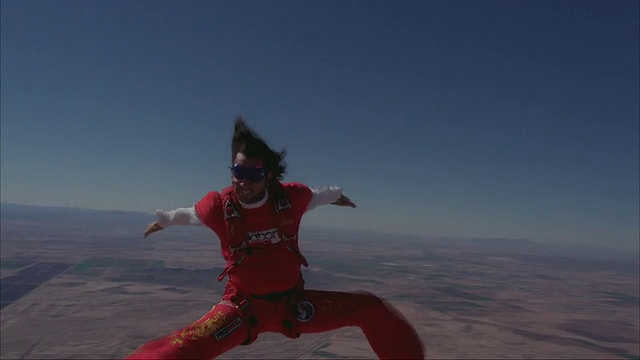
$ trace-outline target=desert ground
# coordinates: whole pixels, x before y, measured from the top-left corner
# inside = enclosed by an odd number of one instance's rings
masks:
[[[398,308],[418,330],[431,359],[476,358],[506,358],[637,359],[640,353],[639,326],[640,312],[638,262],[581,258],[513,248],[501,250],[493,246],[467,246],[463,244],[405,239],[400,235],[362,233],[303,227],[300,246],[311,265],[304,270],[306,288],[345,291],[365,290],[378,294]],[[39,223],[12,219],[2,221],[1,254],[1,359],[121,358],[146,341],[178,329],[196,320],[219,301],[224,286],[215,280],[223,266],[217,238],[205,228],[171,228],[145,239],[141,235],[146,223],[135,226]],[[262,334],[253,345],[237,347],[220,358],[376,358],[360,330],[356,328],[343,328],[328,333],[305,335],[295,340],[276,334]]]

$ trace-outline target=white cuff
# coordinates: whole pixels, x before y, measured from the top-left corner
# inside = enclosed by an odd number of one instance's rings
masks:
[[[202,224],[195,211],[195,207],[190,207],[188,208],[178,208],[170,211],[159,209],[156,210],[156,216],[158,224],[164,228],[173,225],[202,225]]]
[[[326,187],[320,188],[311,189],[312,193],[312,198],[306,210],[307,212],[313,209],[318,206],[330,204],[337,201],[342,195],[342,188],[336,186]]]

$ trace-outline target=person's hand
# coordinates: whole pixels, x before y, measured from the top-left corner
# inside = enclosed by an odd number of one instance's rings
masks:
[[[163,227],[159,225],[157,221],[155,221],[150,224],[149,224],[144,233],[144,237],[146,238],[149,235],[153,233],[164,229]]]
[[[349,198],[344,195],[341,195],[341,196],[337,201],[332,203],[333,205],[342,206],[348,206],[354,208],[357,206],[356,204],[352,202]]]

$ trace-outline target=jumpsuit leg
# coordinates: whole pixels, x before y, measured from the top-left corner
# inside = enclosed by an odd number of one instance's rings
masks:
[[[249,338],[249,331],[240,312],[236,307],[225,304],[217,304],[196,322],[182,329],[171,334],[151,341],[143,345],[127,356],[126,359],[212,359],[241,344]]]
[[[372,349],[380,359],[424,359],[426,355],[422,340],[404,316],[390,304],[373,294],[365,292],[343,292],[304,290],[298,298],[298,307],[297,332],[302,333],[319,333],[347,326],[357,326],[362,330]]]

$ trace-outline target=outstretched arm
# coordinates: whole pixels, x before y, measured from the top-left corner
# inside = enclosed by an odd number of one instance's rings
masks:
[[[170,211],[160,209],[156,210],[156,216],[157,220],[151,223],[146,229],[144,234],[145,238],[152,233],[162,230],[167,227],[173,225],[203,225],[197,215],[194,207],[187,208],[178,208]]]
[[[320,188],[311,189],[312,193],[312,197],[310,202],[306,210],[307,212],[313,209],[318,206],[330,204],[340,206],[349,206],[355,208],[356,204],[354,203],[347,197],[342,193],[342,189],[338,187],[326,187]]]

